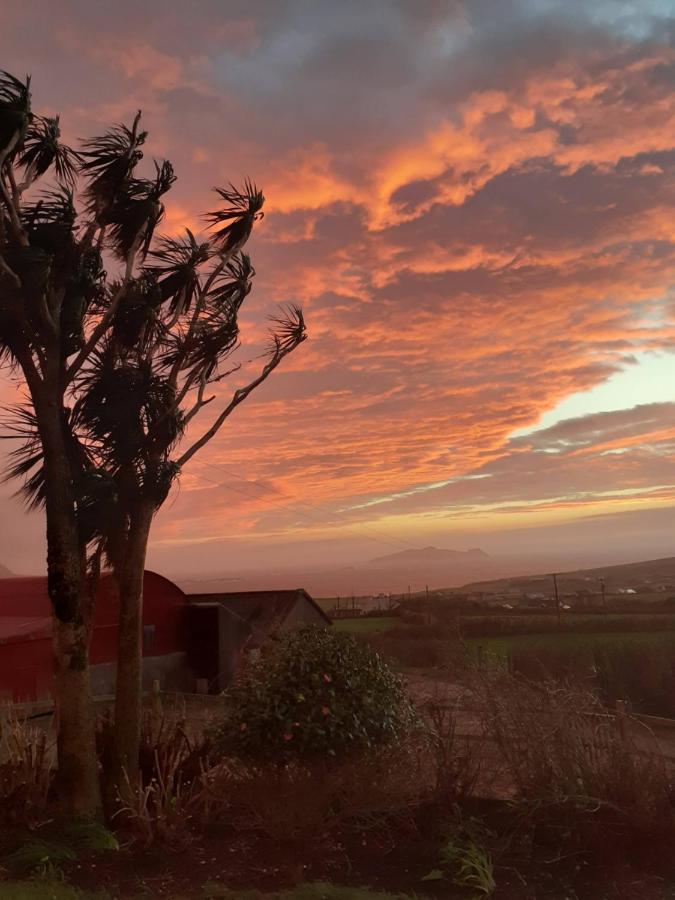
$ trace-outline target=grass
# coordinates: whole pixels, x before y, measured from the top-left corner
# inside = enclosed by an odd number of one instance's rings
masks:
[[[57,879],[29,879],[29,880],[5,882],[0,883],[0,900],[112,900],[111,895],[99,892],[94,893],[82,891]]]
[[[382,632],[390,629],[401,620],[396,617],[392,616],[375,616],[371,617],[354,618],[334,620],[333,627],[336,631],[357,634],[372,634]]]
[[[364,888],[346,887],[341,887],[323,883],[301,885],[296,888],[271,894],[255,891],[233,891],[214,883],[204,885],[204,900],[406,900],[407,895],[375,892]]]
[[[597,647],[618,646],[629,644],[648,646],[666,646],[675,647],[675,632],[670,631],[658,632],[570,632],[508,635],[489,637],[473,637],[466,640],[467,647],[475,653],[480,647],[483,652],[507,658],[509,652],[525,650],[581,650],[587,648],[592,649]]]

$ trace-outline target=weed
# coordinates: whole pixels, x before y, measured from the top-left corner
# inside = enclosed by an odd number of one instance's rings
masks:
[[[447,862],[452,862],[455,867],[454,882],[460,886],[477,890],[481,895],[489,896],[494,892],[496,885],[494,878],[494,869],[492,859],[486,848],[469,841],[454,848]]]
[[[43,821],[46,815],[47,800],[54,774],[54,753],[46,732],[19,718],[11,706],[0,708],[0,806],[3,816],[13,821],[33,826]]]
[[[426,881],[434,881],[450,878],[456,885],[473,890],[484,896],[491,896],[496,888],[492,856],[486,846],[487,842],[496,836],[481,821],[473,817],[463,819],[459,806],[455,806],[455,816],[447,834],[446,840],[439,852],[439,867],[433,869],[421,880]]]
[[[39,839],[34,839],[26,842],[3,860],[4,865],[12,874],[21,875],[36,874],[43,877],[56,875],[60,870],[61,865],[76,859],[76,853],[65,844]]]
[[[113,833],[99,823],[91,821],[84,821],[74,823],[67,827],[64,834],[65,842],[79,852],[90,852],[113,851],[119,850],[119,842]]]

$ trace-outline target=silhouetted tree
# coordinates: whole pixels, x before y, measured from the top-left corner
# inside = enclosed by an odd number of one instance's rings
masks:
[[[200,241],[188,230],[178,237],[154,237],[164,214],[163,198],[176,180],[170,162],[155,162],[152,178],[136,175],[147,133],[140,129],[140,112],[129,127],[121,124],[86,142],[78,154],[60,143],[58,119],[42,119],[31,114],[29,85],[4,72],[0,84],[0,339],[6,360],[28,387],[28,400],[16,413],[12,429],[22,443],[14,453],[9,475],[22,477],[29,502],[46,507],[49,591],[54,609],[56,696],[59,712],[59,767],[73,810],[91,815],[99,805],[88,667],[92,597],[90,586],[105,556],[113,570],[119,590],[120,608],[114,751],[117,776],[125,769],[133,785],[137,771],[141,697],[143,568],[152,520],[184,465],[216,434],[230,415],[306,337],[302,310],[292,305],[273,318],[269,347],[259,374],[228,397],[207,426],[192,442],[183,442],[187,426],[218,397],[208,387],[222,381],[238,367],[224,365],[238,345],[238,313],[251,288],[254,271],[243,249],[256,220],[262,217],[263,193],[247,180],[242,188],[215,189],[221,203],[206,217],[212,235]],[[25,194],[46,172],[55,174],[57,185],[24,201]],[[103,258],[119,272],[109,278],[103,267]]]

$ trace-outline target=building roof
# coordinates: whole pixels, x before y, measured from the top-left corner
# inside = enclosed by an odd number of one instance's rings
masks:
[[[310,604],[329,625],[331,620],[311,596],[302,588],[288,590],[204,593],[187,595],[188,602],[197,606],[216,603],[223,607],[236,617],[243,620],[258,632],[271,633],[281,626],[299,600],[303,600]]]
[[[27,576],[21,577],[0,578],[0,643],[15,642],[50,637],[52,630],[52,607],[48,593],[46,576]],[[153,603],[166,607],[169,595],[175,595],[174,600],[185,602],[183,592],[169,580],[149,570],[144,571],[144,596],[147,607]],[[95,627],[115,625],[118,614],[116,598],[110,584],[108,573],[103,573],[98,591],[94,622]]]

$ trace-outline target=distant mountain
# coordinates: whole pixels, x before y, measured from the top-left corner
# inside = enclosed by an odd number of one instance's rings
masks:
[[[421,566],[437,567],[455,563],[461,564],[474,563],[488,558],[488,554],[477,548],[464,551],[438,548],[431,546],[425,548],[405,550],[375,558],[365,565],[369,567],[382,568],[405,568]]]
[[[13,572],[8,568],[0,563],[0,578],[6,578],[15,577]]]

